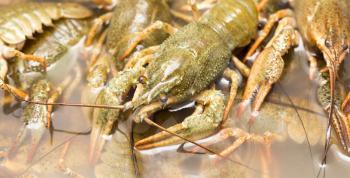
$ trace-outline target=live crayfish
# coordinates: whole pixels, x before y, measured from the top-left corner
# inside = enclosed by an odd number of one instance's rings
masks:
[[[31,86],[31,82],[44,75],[51,76],[56,75],[53,73],[57,72],[57,67],[62,67],[59,63],[64,56],[68,52],[70,48],[77,44],[87,32],[89,24],[89,20],[62,19],[55,23],[55,27],[50,27],[43,33],[37,35],[35,40],[29,40],[27,45],[23,48],[23,52],[27,54],[31,54],[35,56],[41,57],[45,59],[47,64],[47,68],[45,70],[42,66],[38,66],[34,63],[29,62],[19,57],[15,59],[15,61],[10,63],[10,77],[15,81],[15,85],[19,87],[20,89],[25,90]],[[73,62],[75,60],[69,59]]]
[[[171,21],[169,8],[165,0],[158,1],[150,0],[132,0],[130,1],[119,1],[113,5],[115,5],[113,12],[106,13],[97,19],[90,32],[86,40],[86,45],[90,45],[98,30],[104,22],[109,21],[109,25],[105,31],[101,34],[100,38],[97,42],[96,47],[90,62],[88,76],[88,87],[85,91],[89,92],[90,99],[85,97],[83,99],[89,103],[95,102],[96,95],[94,93],[102,88],[107,80],[109,71],[115,68],[118,70],[123,67],[111,65],[111,63],[118,65],[120,59],[128,57],[135,49],[137,45],[141,45],[144,47],[158,45],[168,37],[168,33],[175,30],[174,28],[169,25]],[[92,111],[93,128],[92,141],[93,146],[96,138],[100,128],[101,123],[95,123],[101,121],[96,121],[96,113],[101,112],[99,109],[93,109],[97,111]],[[124,93],[119,93],[116,98],[114,95],[110,97],[116,100],[123,100],[117,98]],[[129,90],[130,88],[125,89],[121,85],[119,91]],[[131,76],[125,76],[124,82],[128,83],[127,79]],[[95,148],[92,146],[91,154],[93,154]],[[111,84],[107,84],[107,88],[112,88]],[[101,98],[96,101],[98,103],[102,103]],[[126,86],[129,84],[119,83],[122,85]],[[106,41],[105,47],[101,46]],[[110,129],[103,132],[111,132]],[[89,110],[87,114],[92,114]],[[119,75],[114,72],[114,75]],[[156,48],[157,47],[153,47],[149,49]],[[120,86],[113,86],[116,88]],[[102,93],[106,93],[104,90]]]
[[[132,64],[132,66],[128,66],[131,68],[126,69],[115,76],[115,78],[110,81],[106,88],[102,90],[101,95],[106,95],[103,93],[107,93],[110,92],[111,94],[109,98],[106,94],[107,97],[102,98],[101,100],[105,100],[110,99],[116,97],[112,94],[118,93],[117,94],[122,97],[117,98],[119,104],[123,104],[127,101],[125,101],[126,96],[129,92],[130,88],[135,86],[135,82],[138,86],[139,87],[143,85],[147,85],[146,83],[148,82],[150,77],[147,78],[146,75],[143,74],[145,70],[148,70],[149,65],[152,64],[152,61],[148,61],[151,58],[141,58],[143,59],[147,61],[143,63],[143,64],[137,60],[136,64]],[[195,113],[186,119],[187,121],[191,118],[198,117],[203,118],[203,116],[210,116],[215,115],[215,117],[209,117],[212,118],[221,118],[220,115],[224,115],[224,109],[223,111],[224,103],[224,99],[222,95],[219,91],[212,89],[213,90],[208,90],[203,92],[203,93],[197,95],[197,94],[192,98],[196,99],[196,105],[198,106]],[[265,108],[274,108],[268,103],[265,104],[267,105],[263,105],[261,110],[262,110],[259,116],[257,116],[257,124],[252,125],[252,130],[256,129],[254,128],[260,126],[260,121],[264,123],[264,119],[259,119],[262,118],[267,112],[267,115],[271,114],[272,116],[276,116],[280,114],[275,114],[271,111],[270,113],[268,109]],[[162,94],[157,98],[160,99],[164,107],[168,107],[167,102],[172,98],[170,98],[163,94]],[[210,128],[208,134],[209,134],[213,133],[211,129],[212,128],[216,127],[221,124],[221,120],[219,119],[215,120],[214,124],[209,126],[209,127],[204,128],[206,129]],[[131,71],[136,69],[140,70],[133,74],[136,75],[129,78],[126,74]],[[204,137],[207,135],[200,135],[202,134],[196,135],[188,134],[191,138],[195,139]],[[277,107],[277,111],[282,113],[285,111],[284,108]],[[100,123],[96,123],[98,124],[102,124],[107,123],[111,120],[104,120],[102,119]],[[213,104],[214,105],[221,109],[214,110],[214,114],[213,115],[212,108]],[[181,134],[180,132],[181,135],[186,136],[187,136],[186,132],[191,129],[185,130],[185,128]],[[309,141],[313,144],[316,143],[320,140],[318,139],[309,139],[315,141]],[[172,141],[176,140],[181,142],[183,140],[175,138],[171,138],[168,140]],[[143,145],[140,141],[137,147],[142,150]],[[207,99],[213,99],[211,98],[215,98],[219,100],[208,102],[207,103]],[[124,89],[124,91],[120,93],[116,92],[117,89]],[[134,118],[141,110],[141,109],[136,111],[133,116]],[[230,72],[225,72],[224,76],[229,77]],[[112,117],[114,115],[113,113],[107,109],[103,111],[108,111]],[[248,137],[247,135],[243,134],[236,137],[241,137],[243,138],[247,136]],[[239,79],[239,75],[237,74],[235,78],[237,82]],[[122,110],[118,111],[117,109],[116,111],[112,111],[116,112],[119,117],[119,112],[122,112]],[[134,80],[122,80],[124,77],[129,79],[131,78]],[[300,141],[297,142],[302,142],[303,138],[301,139],[297,138],[293,138]],[[115,87],[119,85],[115,85],[118,84],[123,84],[122,87]],[[172,135],[170,134],[164,133],[166,137]],[[110,143],[112,143],[118,139],[119,137],[117,138],[113,138],[114,140]],[[108,125],[104,128],[107,128],[108,131],[110,125],[107,124]],[[107,136],[108,135],[112,133],[109,132],[105,132]],[[99,112],[103,109],[99,109],[95,108],[96,111],[100,110]],[[100,102],[103,104],[110,104],[108,103],[104,103],[104,101]],[[107,152],[110,152],[110,150],[107,146]],[[281,117],[285,115],[291,115],[289,114],[281,114],[282,115]],[[148,103],[144,104],[141,105],[143,106],[148,105]],[[181,124],[174,127],[173,127],[174,128],[181,126]],[[150,146],[157,146],[157,144],[153,144]],[[311,129],[306,131],[308,132],[312,132]],[[193,133],[198,134],[198,131]],[[269,123],[269,126],[273,127],[271,123],[271,126]],[[321,136],[318,134],[316,134],[316,136]],[[143,148],[147,148],[145,147],[151,145],[147,145]],[[134,83],[129,85],[130,84],[128,82]],[[106,161],[107,160],[102,160],[102,162]],[[124,88],[126,84],[126,89],[122,88]],[[117,116],[116,119],[120,119]],[[110,121],[114,122],[114,119]],[[205,121],[203,120],[199,120],[203,122]],[[280,119],[281,118],[277,118],[276,120]],[[197,128],[193,129],[196,131]],[[175,143],[176,142],[172,142],[171,144]],[[218,96],[216,97],[211,97],[213,96]],[[236,86],[239,84],[235,84]],[[158,105],[154,105],[152,106],[156,106]],[[101,112],[102,114],[103,116],[103,112]],[[289,122],[293,122],[295,121],[291,121]],[[271,109],[274,111],[276,110]],[[146,65],[142,65],[145,64],[146,63]],[[102,134],[104,134],[103,131]],[[186,100],[188,99],[183,99]],[[164,103],[165,100],[165,105]],[[98,104],[100,103],[95,103]],[[155,108],[158,109],[160,108]],[[200,125],[203,126],[205,125]],[[240,132],[243,133],[245,132]],[[299,134],[294,134],[297,135]]]
[[[108,53],[110,58],[123,59],[129,56],[134,50],[139,41],[144,47],[156,45],[160,44],[168,35],[162,31],[160,31],[162,28],[167,30],[172,31],[171,27],[167,23],[171,23],[171,18],[169,8],[165,0],[156,1],[154,0],[131,0],[127,1],[118,1],[113,4],[114,8],[113,12],[109,12],[97,18],[94,25],[92,27],[86,41],[86,47],[92,44],[94,38],[103,24],[108,22],[110,24],[107,28],[101,35],[97,43],[97,48],[93,49],[96,51],[90,62],[92,67],[101,53],[104,58],[109,56],[102,53]],[[147,32],[147,28],[160,28],[155,33],[149,34]],[[106,47],[108,50],[101,49],[101,45],[106,41]],[[144,36],[142,40],[140,36]],[[163,23],[160,26],[159,23]]]
[[[350,23],[349,19],[350,15],[348,9],[350,6],[350,2],[346,1],[338,1],[334,0],[320,1],[313,0],[306,3],[299,0],[294,2],[296,18],[302,35],[309,46],[318,48],[322,52],[330,77],[330,91],[329,89],[331,99],[329,113],[329,130],[331,125],[333,125],[334,129],[339,129],[341,130],[336,132],[339,139],[345,139],[341,134],[349,133],[349,124],[339,120],[337,121],[341,126],[337,128],[336,124],[331,121],[336,121],[332,119],[335,106],[335,93],[337,77],[340,65],[348,54],[350,40],[349,36],[350,28]],[[311,66],[311,70],[317,67],[316,58],[310,55],[309,58]],[[348,153],[349,141],[349,136],[345,140],[341,140],[340,142]],[[326,150],[326,154],[328,149],[328,143],[327,141]],[[329,13],[335,14],[329,17]],[[306,26],[301,24],[308,24]]]
[[[270,19],[266,24],[263,31],[263,35],[258,38],[248,52],[245,59],[250,56],[259,45],[266,38],[276,22],[286,18],[290,19],[294,17],[301,35],[305,41],[309,50],[313,50],[317,49],[321,51],[326,62],[328,70],[330,74],[330,90],[331,102],[329,116],[330,121],[331,119],[334,107],[334,91],[339,66],[347,55],[348,51],[349,41],[348,37],[350,26],[350,22],[348,18],[350,14],[347,10],[349,6],[349,1],[323,0],[315,0],[307,1],[295,0],[290,3],[294,10],[286,9],[281,10],[272,15]],[[264,50],[253,64],[252,74],[248,80],[248,84],[246,88],[246,94],[244,97],[244,101],[238,111],[238,116],[244,107],[257,91],[256,101],[252,104],[254,109],[252,115],[253,119],[257,114],[260,106],[268,92],[271,88],[271,84],[276,82],[279,79],[283,65],[276,68],[277,65],[271,65],[266,68],[264,64],[268,63],[271,57],[265,56],[265,59],[261,59],[264,54]],[[317,60],[310,52],[308,53],[310,64],[309,78],[314,79],[317,71]],[[349,132],[345,122],[339,122],[337,123],[343,125],[340,132],[337,132],[337,134]],[[271,79],[271,75],[275,75],[278,73],[279,77]],[[341,144],[348,144],[348,141],[342,140]],[[298,44],[298,40],[294,40],[294,45]],[[330,12],[334,13],[334,16],[329,16]],[[343,145],[343,148],[347,148],[349,145]],[[275,60],[280,57],[273,56]],[[346,103],[345,101],[343,107],[345,107]],[[339,136],[340,139],[345,137]],[[287,42],[282,45],[288,44]]]
[[[22,144],[24,139],[27,135],[30,130],[30,132],[32,137],[30,149],[28,152],[27,162],[31,162],[32,160],[38,145],[45,131],[45,128],[48,127],[50,128],[52,123],[51,117],[53,106],[35,105],[37,104],[29,103],[24,109],[23,113],[22,118],[24,125],[14,141],[13,144],[8,153],[9,157],[13,156],[18,147]],[[64,86],[68,84],[69,80],[65,81],[59,88],[53,89],[52,85],[45,79],[38,79],[32,86],[29,94],[29,98],[34,101],[47,102],[55,102],[61,94]]]
[[[62,92],[62,88],[67,86],[67,82],[72,80],[67,76],[61,76],[61,78],[56,80],[63,81],[63,84],[55,89],[52,96],[49,101],[49,91],[54,89],[53,83],[49,84],[48,79],[42,79],[45,78],[50,78],[49,76],[52,72],[54,65],[68,52],[68,47],[76,44],[82,37],[87,28],[88,22],[85,20],[62,19],[56,23],[54,28],[49,29],[42,34],[37,35],[35,40],[30,41],[24,48],[24,52],[40,57],[46,60],[48,64],[48,70],[31,63],[26,63],[26,61],[20,57],[16,58],[16,61],[10,64],[11,73],[16,85],[19,89],[16,88],[7,84],[3,84],[5,90],[11,92],[15,91],[20,98],[24,99],[29,98],[35,101],[41,101],[45,102],[50,101],[55,101]],[[24,127],[20,132],[17,139],[9,152],[9,156],[13,156],[16,149],[23,141],[29,131],[27,130],[32,130],[32,146],[31,151],[28,156],[28,162],[30,162],[32,158],[46,127],[48,127],[52,132],[51,119],[52,106],[41,106],[33,104],[30,104],[24,108],[24,113],[22,117],[25,123]],[[69,87],[75,87],[76,81],[72,82]],[[29,88],[31,90],[30,94],[23,92]],[[68,67],[66,71],[70,71]],[[73,62],[75,60],[69,59]]]
[[[120,1],[113,3],[109,1],[103,0],[94,2],[100,5],[106,4],[113,5],[114,9],[113,12],[109,12],[97,18],[90,31],[85,43],[86,46],[90,46],[93,42],[94,38],[98,33],[98,29],[102,27],[103,23],[109,23],[109,26],[102,33],[94,49],[89,66],[89,69],[87,77],[89,88],[91,90],[97,90],[105,85],[110,70],[116,68],[119,70],[123,67],[117,60],[129,49],[134,50],[135,46],[131,46],[138,34],[142,32],[156,21],[170,22],[171,20],[168,6],[165,1],[142,0]],[[153,33],[146,38],[142,40],[141,44],[146,47],[160,44],[168,35],[159,31],[155,31],[159,33]],[[87,99],[88,103],[94,102],[94,97],[91,99]],[[106,47],[102,46],[106,43]]]
[[[200,94],[199,93],[205,90],[217,77],[223,73],[227,77],[232,80],[232,93],[230,99],[232,103],[240,78],[238,72],[230,69],[226,69],[231,57],[231,50],[238,46],[243,46],[249,43],[250,39],[254,37],[258,21],[255,3],[251,1],[229,1],[225,0],[218,3],[198,20],[182,28],[176,33],[172,35],[160,45],[159,49],[150,54],[144,55],[135,55],[129,62],[124,70],[120,72],[108,83],[106,88],[102,90],[96,100],[98,105],[109,105],[111,102],[118,105],[124,104],[125,109],[134,109],[132,117],[135,122],[139,122],[143,120],[150,122],[149,117],[158,110],[186,100],[192,97],[197,101],[198,108],[189,122],[193,123],[202,122],[206,122],[206,126],[200,127],[195,124],[189,124],[188,128],[184,125],[178,124],[175,132],[180,136],[188,138],[196,138],[208,136],[215,131],[223,119],[225,111],[212,113],[211,107],[219,106],[220,110],[224,108],[224,102],[222,94],[218,91],[214,90],[210,90]],[[98,124],[101,131],[91,133],[93,140],[99,140],[99,137],[105,137],[110,135],[121,111],[104,108],[98,108],[93,111],[93,124]],[[127,103],[125,97],[133,86],[137,86],[133,99]],[[238,28],[235,24],[241,21],[245,21],[246,23]],[[169,137],[172,143],[176,143],[180,140]],[[103,148],[97,145],[97,150],[99,151]],[[224,18],[227,16],[233,16],[236,18]],[[103,145],[104,141],[100,142],[98,145]],[[226,109],[225,113],[229,113]],[[224,26],[217,26],[221,24]]]
[[[349,148],[348,146],[350,141],[349,137],[350,137],[349,127],[350,115],[345,112],[342,108],[342,102],[346,102],[345,94],[345,90],[341,84],[337,84],[335,87],[334,100],[334,111],[331,116],[331,123],[334,130],[338,137],[342,147],[344,151],[349,152]],[[320,83],[321,83],[317,91],[317,94],[318,100],[326,112],[327,112],[329,115],[331,106],[332,98],[329,90],[331,89],[329,88],[330,82],[330,76],[325,73],[321,74],[321,79]]]
[[[91,11],[81,5],[73,3],[28,3],[25,5],[15,4],[10,6],[0,7],[2,14],[0,22],[0,68],[0,77],[2,81],[1,88],[6,89],[11,88],[11,90],[21,97],[25,97],[22,92],[8,85],[4,87],[3,83],[6,78],[8,67],[6,60],[16,56],[20,57],[27,60],[31,60],[39,62],[46,68],[46,60],[41,57],[25,54],[17,50],[22,48],[27,38],[32,38],[34,33],[43,31],[43,25],[48,26],[53,25],[52,20],[56,20],[62,18],[85,18],[92,15]]]

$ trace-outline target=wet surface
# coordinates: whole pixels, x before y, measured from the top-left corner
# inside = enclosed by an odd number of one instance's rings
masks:
[[[51,145],[49,131],[45,132],[32,162],[26,163],[30,142],[28,138],[18,147],[18,151],[9,159],[6,154],[23,123],[20,118],[22,112],[21,107],[8,114],[0,112],[0,177],[49,177],[53,178],[64,177],[138,177],[187,177],[191,178],[198,177],[263,178],[268,177],[273,178],[316,177],[323,154],[325,136],[326,118],[322,109],[316,99],[317,82],[313,82],[308,79],[308,62],[303,47],[299,47],[285,57],[287,65],[282,79],[275,85],[254,125],[249,130],[247,124],[249,116],[249,108],[240,120],[234,116],[237,104],[233,107],[229,123],[223,127],[228,128],[240,128],[248,132],[262,135],[267,132],[274,133],[279,137],[272,141],[270,146],[248,140],[226,159],[221,159],[208,153],[204,154],[187,153],[180,149],[178,145],[143,151],[136,150],[132,151],[131,138],[128,134],[130,130],[125,127],[115,133],[111,140],[107,142],[99,161],[95,164],[89,163],[88,152],[90,139],[88,134],[75,134],[58,131],[62,130],[72,132],[88,132],[90,128],[90,119],[85,109],[74,107],[54,106],[53,123],[55,130]],[[86,68],[82,43],[80,43],[61,59],[56,70],[48,75],[50,80],[57,85],[69,75],[75,76],[78,85],[73,88],[68,87],[59,101],[70,103],[80,103],[87,96],[82,92],[86,87],[85,77]],[[348,155],[344,154],[336,143],[336,139],[332,136],[332,145],[327,158],[327,177],[347,178],[350,173],[349,169],[350,161]],[[155,120],[166,127],[180,122],[193,111],[193,107],[174,112],[162,111],[156,114]],[[146,124],[135,125],[134,139],[137,140],[160,131]],[[348,56],[344,63],[341,81],[348,92],[350,88],[350,61]],[[217,151],[221,151],[238,139],[230,138],[209,147]],[[61,154],[67,142],[71,142],[64,160],[64,167],[60,162]],[[193,145],[185,144],[184,149],[188,151],[194,149]],[[223,83],[221,87],[227,94],[229,87]],[[216,135],[199,142],[204,143],[209,140],[216,139]],[[200,153],[205,152],[199,148]],[[77,76],[76,71],[81,74]],[[236,103],[240,102],[238,98]]]

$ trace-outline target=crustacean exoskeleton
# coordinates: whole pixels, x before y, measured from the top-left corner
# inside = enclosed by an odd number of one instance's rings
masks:
[[[31,162],[37,149],[39,143],[45,131],[45,127],[51,128],[51,115],[53,110],[53,106],[37,105],[38,104],[29,103],[24,109],[23,113],[21,117],[24,123],[23,129],[21,129],[8,152],[8,157],[11,158],[28,134],[29,132],[32,138],[29,149],[28,154],[27,162]],[[31,101],[48,102],[55,102],[61,94],[64,87],[68,85],[71,79],[69,78],[63,82],[60,87],[55,88],[45,79],[38,79],[32,86],[29,94],[27,94]]]
[[[268,33],[272,27],[272,24],[279,21],[279,23],[274,36],[263,50],[254,61],[253,65],[250,72],[243,96],[243,101],[240,105],[237,112],[237,116],[240,116],[244,109],[246,105],[250,103],[254,99],[252,106],[251,120],[257,116],[261,106],[265,98],[270,91],[272,87],[272,85],[278,81],[282,75],[284,67],[284,62],[282,56],[288,52],[290,48],[298,44],[299,40],[299,34],[295,29],[296,23],[292,16],[292,12],[288,10],[283,10],[285,11],[280,11],[270,17],[268,22],[263,31],[266,32],[258,38],[253,45],[253,49],[260,44],[263,39],[267,37]]]
[[[6,78],[8,67],[6,60],[17,56],[23,59],[36,61],[41,63],[46,69],[47,61],[42,57],[38,57],[31,55],[25,54],[19,51],[23,46],[27,38],[32,38],[34,33],[43,31],[43,25],[48,26],[53,25],[52,20],[56,20],[62,18],[85,18],[92,15],[91,11],[83,6],[73,3],[29,3],[25,4],[16,4],[4,7],[0,7],[2,12],[0,20],[0,78],[3,82]],[[6,88],[2,83],[0,88],[5,89],[11,88],[12,92],[16,93],[20,97],[24,98],[23,92],[18,90],[12,86],[6,85]]]
[[[309,1],[295,0],[290,3],[295,11],[287,10],[278,11],[275,15],[275,21],[283,17],[290,16],[294,16],[296,20],[298,28],[308,50],[308,57],[310,64],[309,78],[314,79],[317,71],[317,61],[316,57],[312,55],[310,51],[321,51],[327,67],[320,71],[328,70],[329,74],[329,86],[330,90],[328,90],[330,98],[329,108],[326,108],[329,115],[329,122],[327,130],[324,159],[322,160],[322,164],[326,164],[326,156],[330,145],[331,125],[336,133],[344,151],[349,152],[349,137],[347,136],[349,128],[349,122],[344,122],[347,118],[337,116],[332,112],[340,112],[346,115],[344,111],[348,102],[347,97],[341,106],[334,105],[336,102],[335,93],[339,67],[347,55],[349,50],[349,38],[348,38],[350,26],[349,16],[350,16],[348,9],[350,5],[349,1],[325,0],[311,0]],[[254,50],[259,46],[263,39],[259,37],[248,52],[245,59],[253,54]],[[272,29],[274,20],[268,21],[265,26],[265,29]],[[240,114],[244,107],[245,103],[243,102],[237,113]],[[255,95],[254,91],[251,95],[246,97],[246,100]],[[268,31],[264,30],[263,36],[267,36]],[[255,117],[257,112],[254,113],[255,109],[252,114],[253,118]],[[259,76],[264,79],[267,75]],[[265,89],[262,87],[257,89],[260,90]],[[246,86],[251,87],[255,90],[254,86]],[[320,174],[320,170],[317,175],[318,177]],[[259,79],[258,75],[255,79]],[[255,107],[256,103],[252,106]]]
[[[103,89],[108,78],[109,72],[112,71],[112,76],[124,76],[118,74],[117,71],[123,68],[123,62],[119,60],[127,57],[136,50],[136,46],[146,48],[140,55],[150,54],[157,49],[159,44],[166,39],[169,35],[168,33],[174,33],[177,29],[168,24],[171,22],[169,7],[165,1],[143,0],[132,0],[130,1],[120,1],[115,4],[115,7],[112,12],[107,13],[97,18],[86,40],[86,45],[90,45],[104,22],[108,22],[109,24],[105,30],[104,30],[97,41],[91,58],[87,77],[88,85],[84,91],[83,103],[90,103],[99,102],[103,105],[103,101],[96,101],[96,98],[101,89]],[[92,144],[90,148],[90,158],[92,159],[95,150],[94,141],[94,134],[92,134]],[[86,115],[94,120],[93,110],[88,110]],[[126,83],[120,83],[120,90],[124,91],[123,86],[129,85]],[[106,89],[112,86],[107,84]],[[134,62],[128,62],[130,66]],[[97,125],[93,123],[93,127],[97,127]],[[92,133],[96,133],[94,128]],[[123,94],[119,93],[116,96]],[[126,78],[131,76],[125,76]],[[130,88],[124,89],[129,90]]]
[[[335,119],[331,119],[333,111],[334,101],[334,90],[339,68],[340,65],[345,58],[349,50],[348,47],[350,42],[348,37],[350,26],[348,7],[350,5],[348,1],[326,0],[323,1],[317,0],[304,1],[300,0],[295,0],[290,3],[294,10],[294,12],[287,9],[279,11],[272,16],[271,21],[266,22],[265,29],[272,29],[274,22],[284,17],[295,17],[299,31],[305,42],[305,45],[309,51],[315,51],[315,49],[321,51],[325,60],[330,76],[330,90],[331,102],[329,116],[330,121]],[[317,70],[317,59],[313,56],[311,52],[308,52],[308,58],[310,62],[310,68],[309,75],[311,79],[315,78]],[[264,39],[260,37],[253,45],[246,55],[245,60],[254,53],[255,50]],[[345,133],[348,131],[342,129],[344,129],[349,126],[344,125],[340,127],[341,131],[336,134]],[[247,88],[251,88],[254,90],[266,90],[266,87],[262,87],[258,89],[254,86],[247,86]],[[346,98],[342,107],[344,109],[349,101]],[[262,36],[267,36],[269,31],[264,29]],[[253,96],[254,92],[250,92],[250,95],[245,97],[246,100]],[[239,114],[245,104],[243,103],[241,108],[238,112]],[[343,144],[348,143],[348,141],[339,141]],[[267,74],[259,77],[262,78],[266,78]],[[347,148],[350,145],[343,145],[343,148]],[[338,122],[338,124],[346,124],[343,122]],[[346,137],[339,136],[339,138],[344,138]],[[255,103],[253,107],[257,106]],[[254,112],[253,116],[257,114]]]
[[[329,130],[332,124],[335,130],[337,125],[332,118],[335,105],[335,90],[339,67],[347,55],[350,41],[348,36],[350,28],[350,19],[349,21],[350,14],[348,10],[350,6],[350,2],[346,1],[330,0],[318,1],[320,0],[315,0],[305,1],[297,0],[292,3],[300,32],[305,40],[306,42],[306,46],[311,50],[316,48],[322,53],[329,73],[330,81],[330,93],[331,99],[329,111],[329,127],[326,133],[330,133]],[[314,72],[317,68],[317,61],[315,57],[309,54],[310,68],[310,76],[315,76]],[[347,133],[348,124],[339,120],[337,124],[341,124],[340,131],[335,133],[339,134]],[[349,142],[344,140],[340,141],[340,143],[344,144],[345,151],[349,152]],[[326,143],[326,154],[329,146],[329,140]],[[338,139],[344,139],[345,137],[338,135]],[[327,140],[328,138],[331,135],[327,135]]]
[[[341,144],[344,150],[348,152],[350,151],[348,146],[350,141],[350,115],[343,110],[342,107],[342,102],[345,101],[345,90],[341,84],[337,84],[334,89],[335,89],[334,98],[334,112],[332,113],[331,120],[332,126],[335,132],[338,137]],[[317,97],[319,102],[327,113],[329,114],[330,113],[331,103],[332,101],[330,91],[330,79],[329,75],[325,73],[321,73],[321,78],[320,85],[317,91]]]
[[[161,44],[159,48],[146,48],[128,60],[124,70],[118,73],[99,94],[95,104],[100,105],[125,105],[124,110],[133,110],[132,119],[137,122],[144,120],[151,124],[155,124],[150,119],[154,112],[191,98],[197,101],[198,110],[185,123],[203,122],[203,127],[196,124],[178,125],[175,133],[183,139],[177,139],[167,135],[174,145],[184,139],[201,138],[207,136],[216,131],[222,121],[226,119],[240,81],[240,75],[238,71],[227,68],[231,55],[231,50],[238,46],[243,46],[249,43],[251,38],[255,36],[258,19],[256,5],[251,1],[224,1],[218,3],[198,20],[191,23],[180,29]],[[95,108],[93,112],[93,125],[92,138],[92,145],[100,153],[106,138],[110,137],[117,120],[122,110],[114,110],[108,108]],[[226,108],[221,93],[215,90],[204,91],[222,74],[232,81],[231,94]],[[131,101],[125,101],[126,96],[133,87],[137,88]],[[137,147],[151,148],[158,144],[144,143],[141,147],[142,140]],[[216,107],[221,105],[222,112],[213,113],[212,107]],[[244,25],[238,27],[235,24],[245,21]],[[189,135],[186,130],[192,130]],[[225,18],[227,16],[236,18]]]
[[[130,0],[128,1],[120,1],[113,3],[114,8],[112,12],[108,12],[97,18],[89,33],[89,34],[86,40],[86,46],[90,46],[93,42],[95,36],[100,30],[104,23],[108,23],[109,24],[106,30],[101,35],[97,42],[96,47],[93,52],[90,63],[91,68],[94,65],[99,56],[106,57],[105,53],[109,54],[112,59],[116,58],[120,60],[129,56],[135,49],[138,44],[146,47],[160,44],[168,35],[167,33],[173,33],[177,30],[170,25],[171,19],[169,8],[165,0],[153,1],[155,0]],[[107,50],[104,50],[103,46],[104,42]]]

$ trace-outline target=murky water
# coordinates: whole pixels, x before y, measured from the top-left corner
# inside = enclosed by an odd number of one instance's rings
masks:
[[[317,83],[308,80],[308,64],[304,49],[301,45],[285,58],[287,64],[284,76],[279,83],[275,85],[272,93],[263,107],[259,117],[249,131],[247,127],[248,110],[241,119],[235,118],[235,105],[230,116],[230,122],[224,126],[228,128],[239,128],[248,132],[262,135],[268,131],[277,135],[270,146],[249,140],[244,143],[226,159],[221,159],[210,154],[200,154],[188,153],[180,149],[178,145],[165,147],[144,151],[134,150],[135,158],[131,156],[130,134],[129,123],[121,123],[113,138],[107,142],[99,160],[96,164],[89,163],[88,152],[90,140],[89,134],[84,134],[90,130],[90,119],[83,108],[56,106],[53,115],[53,124],[55,131],[53,137],[53,143],[50,143],[50,135],[48,129],[45,133],[35,154],[34,158],[31,163],[26,163],[31,138],[26,138],[12,157],[8,158],[6,154],[23,124],[20,118],[23,111],[24,103],[11,113],[0,112],[0,177],[55,177],[96,177],[100,178],[109,177],[186,177],[193,178],[198,177],[263,178],[267,177],[272,178],[316,177],[324,151],[325,131],[326,118],[316,99]],[[86,97],[82,91],[86,88],[86,70],[83,40],[73,47],[69,51],[52,70],[48,71],[48,78],[55,87],[68,76],[73,76],[77,82],[77,86],[66,88],[63,95],[59,100],[68,103],[80,103]],[[347,178],[350,173],[349,169],[350,161],[348,155],[342,153],[341,149],[336,143],[336,139],[332,137],[333,143],[327,157],[326,176],[330,177]],[[174,112],[164,111],[157,113],[154,120],[166,127],[182,121],[182,119],[193,112],[193,107]],[[136,140],[160,131],[146,124],[135,125],[134,136]],[[346,89],[350,90],[350,62],[349,58],[345,61],[342,80]],[[216,151],[221,151],[239,139],[237,138],[229,138],[210,147]],[[204,144],[208,141],[217,139],[218,134],[198,142]],[[228,88],[227,83],[223,80],[221,87],[227,94]],[[190,150],[194,149],[192,144],[184,144],[184,150]],[[204,153],[202,149],[197,149],[197,153]],[[61,156],[63,151],[66,151],[66,156]],[[69,131],[74,133],[63,132],[59,130]],[[4,91],[0,91],[1,97]]]

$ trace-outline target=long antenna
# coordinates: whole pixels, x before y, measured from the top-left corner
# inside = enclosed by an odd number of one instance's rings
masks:
[[[88,104],[84,104],[78,103],[80,104],[75,103],[71,103],[55,102],[51,103],[47,102],[33,101],[28,99],[24,99],[20,97],[19,97],[15,94],[14,93],[11,89],[11,88],[7,86],[7,84],[2,85],[6,88],[6,90],[18,100],[29,103],[33,104],[42,105],[48,105],[61,106],[78,107],[98,108],[113,109],[124,109],[124,105],[117,105],[113,106],[107,105],[102,105]]]
[[[52,103],[36,101],[32,101],[32,100],[26,98],[24,99],[16,95],[7,84],[3,84],[3,85],[6,89],[12,95],[18,100],[29,103],[33,104],[44,105],[49,105],[77,107],[101,108],[108,109],[125,109],[124,105],[117,105],[113,106],[107,105],[97,105],[89,104],[63,103],[58,102]],[[237,161],[233,160],[218,153],[202,145],[195,142],[170,131],[154,122],[148,118],[147,118],[145,119],[144,119],[147,123],[160,129],[166,132],[182,139],[199,147],[226,160],[228,160],[243,167],[245,167],[256,172],[262,173],[263,174],[267,174],[260,170],[256,169]]]
[[[268,174],[262,171],[251,167],[240,162],[233,160],[214,151],[204,146],[186,138],[175,133],[171,131],[170,131],[156,123],[150,119],[148,118],[144,118],[144,119],[147,123],[160,129],[161,130],[166,132],[170,134],[178,137],[201,148],[205,150],[226,160],[228,160],[243,167],[250,169],[256,172],[257,172],[264,174]]]
[[[306,137],[307,142],[308,146],[308,148],[312,161],[314,160],[313,155],[311,148],[311,146],[307,131],[306,130],[306,129],[300,114],[294,103],[280,82],[277,83],[277,84],[281,89],[284,94],[287,98],[290,103],[291,103],[292,107],[295,111],[301,124]],[[315,175],[315,170],[313,167],[313,172]]]

